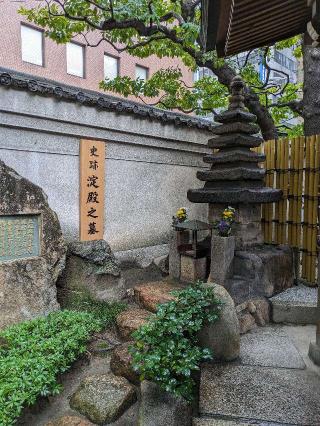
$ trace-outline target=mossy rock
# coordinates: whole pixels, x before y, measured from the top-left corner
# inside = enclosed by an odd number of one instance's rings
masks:
[[[85,416],[95,424],[102,425],[114,422],[136,401],[136,394],[135,389],[127,380],[122,377],[117,377],[112,374],[106,374],[104,375],[95,375],[87,377],[82,381],[79,387],[72,396],[70,402],[70,407]]]

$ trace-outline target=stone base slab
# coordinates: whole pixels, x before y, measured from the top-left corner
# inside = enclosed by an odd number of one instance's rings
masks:
[[[318,319],[317,300],[317,288],[310,288],[303,286],[297,286],[289,289],[270,299],[272,306],[272,318],[274,322],[279,323],[304,324],[316,324]]]
[[[241,364],[244,365],[281,368],[298,369],[305,369],[306,366],[300,354],[292,341],[286,332],[278,326],[259,328],[241,337],[241,350],[240,354],[241,358]]]
[[[234,419],[255,419],[261,423],[268,422],[280,424],[307,425],[320,425],[320,377],[312,371],[298,369],[276,368],[267,368],[230,364],[222,365],[208,366],[202,369],[200,391],[200,415],[204,417],[215,416],[229,416]]]

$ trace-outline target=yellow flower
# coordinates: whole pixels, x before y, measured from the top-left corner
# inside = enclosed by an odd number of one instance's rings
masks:
[[[223,216],[228,218],[233,217],[234,213],[231,211],[224,211]]]

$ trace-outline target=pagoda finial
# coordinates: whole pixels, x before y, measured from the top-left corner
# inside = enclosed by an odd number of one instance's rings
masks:
[[[229,98],[229,110],[241,109],[245,109],[244,100],[244,87],[245,87],[244,83],[242,79],[239,75],[237,75],[232,79],[231,86],[231,95]]]

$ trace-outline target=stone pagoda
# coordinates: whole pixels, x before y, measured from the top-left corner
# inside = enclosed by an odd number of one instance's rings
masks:
[[[265,170],[258,165],[265,160],[265,156],[250,150],[260,146],[262,139],[258,137],[259,127],[255,124],[256,116],[250,113],[245,109],[243,92],[244,84],[240,76],[235,76],[231,84],[231,93],[228,110],[215,117],[215,121],[223,123],[213,131],[218,136],[208,141],[208,146],[216,151],[204,157],[205,162],[211,164],[210,170],[197,172],[197,178],[206,183],[202,189],[192,189],[188,191],[188,199],[193,203],[209,203],[209,222],[219,219],[224,208],[229,205],[235,208],[237,213],[236,222],[233,233],[236,237],[236,245],[238,249],[252,246],[263,242],[261,227],[261,203],[272,203],[281,199],[282,194],[281,190],[264,187]]]
[[[241,78],[236,76],[231,83],[231,93],[228,110],[217,116],[215,120],[221,123],[214,131],[217,136],[208,141],[208,146],[215,151],[203,158],[205,162],[211,164],[211,168],[197,173],[198,179],[206,183],[202,189],[192,189],[188,191],[188,199],[195,203],[209,203],[209,223],[221,219],[222,212],[228,206],[235,208],[235,221],[232,227],[232,234],[228,237],[223,237],[213,233],[211,240],[210,280],[225,287],[229,291],[235,302],[245,308],[250,301],[257,301],[265,307],[266,318],[262,322],[268,320],[268,298],[292,286],[294,281],[292,251],[289,247],[268,245],[264,244],[261,222],[261,204],[276,202],[282,198],[281,190],[265,187],[264,183],[265,171],[259,164],[265,160],[265,156],[250,149],[260,147],[262,140],[258,135],[260,129],[255,123],[256,117],[245,109],[244,102],[244,84]],[[243,315],[244,323],[255,324],[254,319],[246,311]]]

